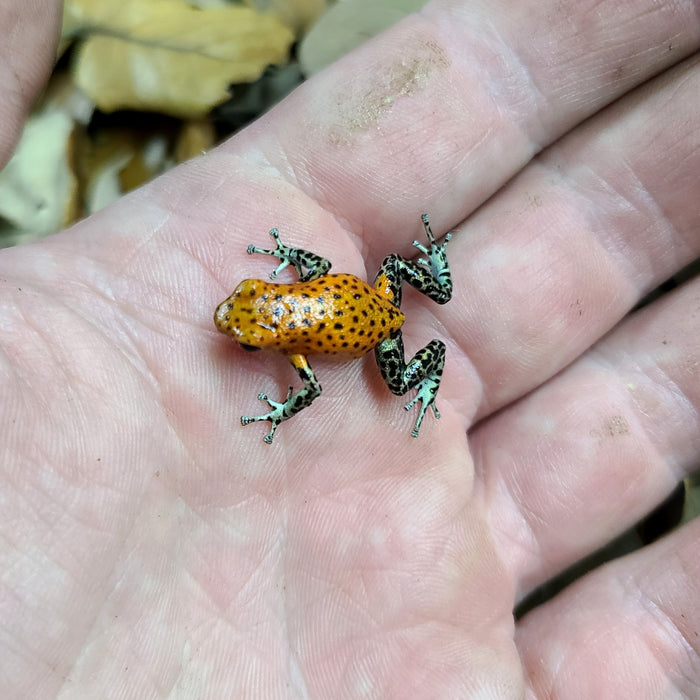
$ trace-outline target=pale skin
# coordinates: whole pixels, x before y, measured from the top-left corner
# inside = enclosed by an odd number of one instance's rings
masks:
[[[3,697],[520,698],[695,698],[700,684],[700,522],[694,521],[649,547],[601,568],[514,624],[513,606],[541,583],[610,540],[644,516],[697,466],[700,455],[700,280],[693,279],[632,315],[633,306],[700,254],[700,132],[698,125],[700,18],[692,2],[567,3],[434,3],[307,83],[274,111],[222,147],[175,170],[62,235],[0,253],[0,686]],[[242,351],[211,324],[213,307],[244,278],[267,275],[268,261],[246,255],[247,244],[265,245],[269,228],[279,226],[290,242],[330,258],[335,269],[371,279],[387,252],[409,253],[425,210],[437,235],[454,230],[449,252],[455,295],[444,307],[406,291],[404,338],[410,353],[436,336],[448,344],[438,420],[427,416],[418,440],[409,437],[413,418],[385,387],[371,357],[349,364],[314,361],[324,395],[281,428],[272,447],[262,444],[263,425],[241,427],[238,416],[255,410],[258,391],[283,396],[294,375],[285,360]],[[51,5],[13,0],[0,13],[2,43],[0,163],[9,155],[31,101],[50,70],[59,14]]]

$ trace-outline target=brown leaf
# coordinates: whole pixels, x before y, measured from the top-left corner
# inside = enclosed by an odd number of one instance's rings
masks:
[[[81,35],[87,37],[78,52],[73,69],[76,83],[106,112],[127,108],[163,112],[174,116],[190,118],[201,116],[229,97],[229,84],[256,80],[268,64],[284,61],[294,36],[276,17],[241,7],[219,7],[200,11],[178,0],[128,0],[118,3],[113,0],[68,0],[64,13],[64,35]]]

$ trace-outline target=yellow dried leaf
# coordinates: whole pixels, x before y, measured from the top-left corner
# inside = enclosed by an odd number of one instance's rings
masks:
[[[195,118],[204,115],[214,106],[229,98],[228,86],[234,82],[242,82],[241,67],[247,75],[249,67],[196,54],[185,54],[161,48],[145,46],[109,37],[96,35],[84,42],[78,53],[74,69],[74,79],[102,111],[111,112],[120,109],[130,109],[160,112],[183,118]]]
[[[203,119],[185,122],[177,138],[175,146],[175,158],[179,163],[184,161],[201,154],[214,146],[216,137],[214,126],[210,120]]]
[[[64,35],[83,35],[88,37],[79,50],[74,67],[75,80],[104,112],[124,108],[164,112],[179,117],[199,117],[229,97],[228,84],[255,81],[268,64],[283,62],[294,38],[292,32],[273,16],[259,13],[244,7],[219,7],[200,11],[178,0],[67,0],[64,12]]]
[[[294,38],[290,30],[271,14],[262,14],[246,7],[230,6],[200,10],[178,0],[67,0],[64,8],[63,36],[106,34],[140,44],[196,54],[247,65],[257,64],[261,71],[267,64],[283,62]]]

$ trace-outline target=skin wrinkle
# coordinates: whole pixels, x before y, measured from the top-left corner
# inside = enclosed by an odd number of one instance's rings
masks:
[[[500,115],[508,114],[510,123],[516,126],[528,144],[523,164],[527,163],[531,158],[548,144],[544,122],[536,117],[546,114],[545,99],[544,93],[540,91],[528,64],[494,23],[482,20],[478,28],[474,27],[474,34],[470,37],[475,54],[478,46],[478,61],[474,61],[475,66],[483,73],[482,82],[491,92],[493,109]],[[478,146],[488,142],[488,136],[494,128],[487,123],[483,138],[476,143],[473,150],[478,150]]]
[[[310,182],[308,170],[304,167],[305,163],[301,158],[296,166],[292,159],[288,157],[287,150],[281,142],[276,142],[275,152],[282,156],[282,161],[285,167],[284,172],[284,178],[279,166],[274,169],[284,181],[298,188],[300,192],[306,194],[305,189],[300,186],[303,181],[308,188]],[[307,195],[307,200],[312,207],[314,203],[312,196]],[[316,205],[323,205],[320,201]]]
[[[657,622],[656,629],[654,630],[657,634],[663,630],[664,636],[673,637],[672,642],[674,646],[678,644],[683,647],[687,653],[688,662],[694,659],[697,661],[697,651],[690,642],[689,638],[682,632],[672,616],[668,614],[658,602],[646,597],[643,602],[645,602],[645,612],[652,614]],[[656,656],[661,656],[655,652],[653,645],[649,644],[650,651]],[[665,664],[659,658],[659,664],[662,668]],[[637,593],[643,592],[638,589]]]
[[[483,456],[478,442],[473,444],[475,472],[475,484],[484,483],[483,492],[475,491],[476,497],[481,496],[482,500],[493,501],[496,497],[488,495],[494,488],[498,488],[498,501],[505,505],[504,493],[512,507],[485,509],[490,526],[490,530],[497,541],[511,543],[505,549],[511,553],[511,566],[515,569],[522,569],[522,562],[534,559],[542,561],[546,558],[536,533],[538,529],[532,526],[534,522],[540,527],[545,524],[541,516],[527,507],[527,502],[523,499],[517,482],[512,482],[504,478],[505,469],[501,469],[488,458]],[[520,602],[526,592],[516,593],[514,604]],[[510,525],[504,522],[504,513],[508,514]],[[502,565],[508,569],[508,562],[502,560]],[[514,556],[514,547],[519,553],[519,557]],[[510,523],[515,515],[515,521]]]
[[[647,636],[650,653],[659,660],[659,664],[662,668],[668,665],[669,653],[661,653],[670,647],[671,653],[678,645],[686,651],[686,669],[680,669],[683,673],[682,678],[693,687],[699,687],[696,679],[691,675],[694,665],[698,667],[697,630],[694,635],[695,641],[695,647],[689,635],[693,633],[692,628],[684,632],[674,618],[675,611],[667,611],[660,600],[656,601],[652,595],[653,589],[653,582],[644,570],[628,580],[634,583],[633,599],[638,600],[643,609],[644,623],[647,619],[647,615],[651,612],[656,624]],[[682,571],[688,581],[695,581],[697,572],[686,572],[686,561],[678,556],[676,552],[671,552],[669,557],[664,563],[665,567],[671,566],[674,571]],[[654,641],[663,634],[664,649],[657,650]],[[671,682],[677,682],[677,678],[670,678]],[[676,565],[671,565],[669,561],[674,561]],[[645,590],[651,587],[649,594]],[[684,619],[684,615],[680,614],[680,619]]]
[[[639,285],[643,284],[644,277],[649,278],[653,275],[652,253],[647,256],[647,263],[643,271],[641,261],[633,249],[630,241],[626,241],[627,245],[622,249],[610,250],[615,256],[619,264],[623,265],[627,259],[635,265],[628,265],[626,277],[632,280],[636,277]],[[637,177],[634,169],[630,167],[627,172],[636,178],[635,184],[640,186],[634,190],[636,195],[645,194],[644,199],[648,209],[656,210],[657,215],[662,212],[650,192],[646,190]],[[615,193],[618,197],[621,205],[620,209],[624,208],[626,202],[640,217],[644,215],[639,196],[635,197],[635,202],[618,189]],[[609,187],[609,182],[601,177],[600,181]],[[656,217],[644,217],[651,221],[656,222]],[[650,291],[648,284],[645,291]],[[605,225],[601,225],[601,229],[605,229]],[[610,237],[606,240],[610,243]]]
[[[636,313],[631,320],[632,328],[645,328],[645,324],[650,323],[647,333],[650,339],[650,346],[643,356],[636,358],[632,349],[620,348],[618,343],[610,343],[602,349],[608,355],[622,367],[634,361],[633,367],[623,374],[623,380],[632,401],[641,415],[648,417],[656,415],[667,405],[668,420],[675,422],[670,416],[686,415],[698,425],[696,408],[692,396],[683,390],[683,375],[679,371],[683,358],[688,351],[685,345],[686,333],[674,324],[664,323],[659,312],[651,316],[651,307]],[[669,444],[665,449],[665,458],[678,468],[685,463],[686,469],[692,468],[694,451],[692,443],[687,447],[685,461],[678,461],[673,458],[679,448]],[[665,303],[673,310],[678,298],[695,298],[694,285],[691,281],[678,289]],[[649,428],[657,431],[654,442],[662,442],[658,430],[664,435],[663,424],[657,420],[653,422],[647,421]],[[635,369],[646,381],[639,381],[633,373]],[[692,380],[686,383],[690,389],[694,386]],[[659,398],[661,388],[664,392]]]
[[[669,391],[677,397],[684,400],[687,408],[693,409],[695,408],[681,388],[677,381],[673,380],[661,367],[655,367],[663,377],[665,381],[663,384],[645,373],[646,378],[649,382],[663,387],[664,390]],[[684,463],[674,458],[673,454],[664,453],[663,458],[663,462],[667,465],[669,472],[669,476],[673,479],[674,483],[684,478],[694,463]],[[629,392],[633,399],[634,401],[634,392]],[[700,428],[700,422],[698,422],[698,428]],[[654,417],[648,416],[650,420]],[[648,430],[644,432],[648,435]]]
[[[12,149],[18,140],[22,130],[20,124],[14,124],[5,114],[12,115],[16,113],[23,113],[28,100],[22,92],[20,76],[15,69],[12,59],[5,55],[0,63],[0,83],[3,92],[0,110],[0,123],[9,123],[13,127],[8,131],[0,130],[0,168],[4,167],[12,154]],[[6,78],[1,74],[12,75],[9,86]],[[4,65],[6,70],[1,70]]]
[[[81,311],[79,307],[69,306],[58,297],[53,297],[53,304],[58,303],[64,311],[93,329],[102,339],[104,343],[108,343],[114,338],[109,333],[104,323],[95,321],[94,307],[90,309],[90,313],[86,314]],[[120,345],[117,349],[119,353],[138,374],[141,378],[146,380],[151,387],[155,388],[158,384],[152,372],[144,372],[147,366],[146,358],[142,353],[138,353],[142,362],[138,364],[136,356],[128,353]],[[43,324],[35,322],[35,316],[33,310],[25,310],[20,306],[24,324],[29,328],[33,328],[38,337],[44,337],[46,329]],[[49,334],[44,338],[47,355],[52,355],[56,346],[53,342],[53,337]],[[137,336],[126,332],[132,342],[132,346],[135,352]],[[99,290],[91,289],[92,294],[99,295]],[[108,303],[114,300],[103,296]],[[27,284],[23,283],[23,288],[27,288]],[[122,325],[125,331],[126,326]]]
[[[653,213],[661,214],[662,210],[650,192],[645,189],[635,170],[630,164],[625,171],[635,177],[635,183],[641,187],[635,189],[635,193],[643,192],[648,196],[643,200],[647,206],[643,210],[638,201],[634,201],[619,187],[613,188],[618,201],[610,212],[597,212],[596,202],[589,193],[584,195],[588,207],[580,206],[581,210],[587,212],[586,216],[593,216],[598,225],[595,229],[596,238],[607,254],[613,257],[617,268],[624,273],[623,278],[630,281],[629,293],[624,296],[631,299],[639,297],[641,279],[634,279],[642,277],[638,255],[630,256],[630,249],[634,241],[603,233],[611,229],[605,219],[615,219],[618,212],[623,212],[623,217],[628,217],[630,208],[645,219],[654,222],[655,229],[659,229],[659,219],[673,228],[667,218],[650,216],[647,210],[651,208]],[[561,181],[567,183],[567,188],[571,193],[581,191],[581,177],[580,166],[575,166],[574,170],[557,168],[552,172],[557,174]],[[620,179],[618,169],[613,172],[588,169],[586,171],[596,178],[596,182],[605,184],[604,190],[611,191],[607,183],[611,177]],[[647,281],[641,289],[643,294],[649,291],[659,282],[652,279],[653,265],[647,265]],[[660,244],[659,249],[664,251],[671,248],[666,240],[665,245]],[[596,194],[596,190],[587,183],[586,192],[592,192]],[[613,247],[612,243],[625,243],[625,248]],[[630,190],[629,184],[625,183],[624,189]],[[620,227],[611,227],[615,230]]]

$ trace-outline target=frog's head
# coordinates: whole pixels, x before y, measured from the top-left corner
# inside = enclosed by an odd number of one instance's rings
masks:
[[[218,305],[214,314],[214,322],[219,331],[230,336],[235,340],[246,350],[257,350],[267,345],[265,328],[259,324],[259,298],[263,287],[269,287],[267,283],[261,280],[248,279],[243,281],[230,296]]]

